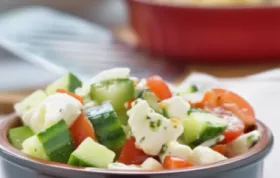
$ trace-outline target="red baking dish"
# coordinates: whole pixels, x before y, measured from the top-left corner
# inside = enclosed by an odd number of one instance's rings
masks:
[[[262,60],[280,59],[280,6],[265,5],[253,6],[237,6],[223,7],[219,6],[213,7],[178,6],[156,3],[150,0],[127,0],[128,10],[130,17],[130,22],[132,27],[139,39],[141,47],[154,54],[177,58],[185,60],[216,61],[244,61],[254,62]]]

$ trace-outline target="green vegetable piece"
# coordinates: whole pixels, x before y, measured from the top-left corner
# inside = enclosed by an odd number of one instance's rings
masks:
[[[53,161],[63,163],[67,163],[71,153],[74,151],[74,147],[73,140],[68,129],[68,127],[65,121],[64,120],[60,120],[59,122],[52,126],[48,128],[44,131],[39,133],[38,134],[37,136],[44,148],[46,153],[51,161]]]
[[[106,168],[108,167],[108,164],[113,163],[115,157],[115,153],[104,146],[96,142],[92,139],[91,138],[87,138],[82,142],[76,150],[72,153],[68,162],[69,165],[73,165],[85,167],[89,167]]]
[[[100,104],[101,104],[106,101],[110,101],[110,102],[115,110],[119,110],[119,109],[123,108],[125,103],[134,97],[134,91],[135,91],[134,87],[134,83],[132,80],[128,79],[114,79],[116,80],[111,80],[102,82],[97,84],[93,84],[91,87],[91,92],[90,94],[92,99],[96,101]]]
[[[20,126],[22,127],[13,128],[9,130],[8,135],[9,140],[12,145],[16,148],[20,150],[23,148],[22,145],[22,144],[26,139],[30,137],[34,134],[32,130],[27,126]]]
[[[97,106],[90,109],[86,111],[86,114],[92,125],[95,131],[96,137],[97,135],[98,142],[112,150],[116,152],[118,152],[122,147],[126,139],[126,135],[123,129],[120,121],[110,102],[106,102],[101,105],[102,106]]]
[[[74,93],[77,88],[81,87],[82,83],[79,78],[75,76],[75,75],[71,73],[68,73],[66,74],[51,84],[46,88],[46,93],[49,95],[56,93],[56,90],[59,89],[63,89],[69,92],[70,92]]]

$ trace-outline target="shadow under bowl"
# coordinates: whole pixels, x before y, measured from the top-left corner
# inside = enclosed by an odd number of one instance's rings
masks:
[[[271,150],[273,143],[273,137],[271,131],[260,121],[257,122],[257,129],[261,132],[261,137],[257,144],[245,154],[223,161],[214,164],[194,167],[186,169],[155,171],[120,171],[92,168],[90,171],[83,168],[66,165],[32,158],[15,149],[9,142],[7,137],[9,129],[22,125],[20,118],[13,114],[12,114],[0,121],[0,156],[6,161],[14,165],[22,171],[31,172],[35,173],[40,178],[49,178],[53,177],[60,178],[75,178],[79,177],[88,178],[119,178],[123,177],[150,178],[228,178],[262,178],[263,173],[263,163],[264,159]],[[18,170],[10,169],[11,173]]]

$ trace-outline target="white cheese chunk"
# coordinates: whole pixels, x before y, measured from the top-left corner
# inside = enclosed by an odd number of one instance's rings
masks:
[[[172,141],[175,141],[182,134],[184,129],[182,124],[180,120],[172,119],[168,119],[157,113],[155,113],[145,100],[139,99],[133,103],[133,107],[127,113],[129,117],[128,123],[131,129],[131,134],[135,137],[136,141],[136,146],[141,149],[147,154],[152,155],[158,155],[162,148],[162,146]]]
[[[240,136],[235,140],[232,142],[228,144],[228,152],[230,156],[236,156],[247,152],[253,145],[254,144],[259,140],[260,136],[260,134],[258,130],[255,130]]]
[[[135,90],[144,90],[148,88],[147,86],[147,82],[146,79],[141,79],[139,83],[136,85]]]
[[[81,96],[87,96],[90,92],[90,88],[92,84],[96,83],[100,83],[100,82],[109,80],[114,79],[122,79],[129,78],[130,73],[130,69],[128,68],[114,68],[107,70],[103,71],[96,75],[88,81],[84,83],[82,87],[77,89],[76,90],[75,92]]]
[[[209,164],[221,161],[228,159],[227,158],[221,154],[215,151],[208,147],[200,146],[198,146],[193,150],[193,154],[191,158],[191,161],[196,165],[202,165]]]
[[[29,126],[33,131],[37,133],[42,131],[58,122],[59,121],[63,119],[64,119],[69,127],[72,125],[72,124],[81,113],[81,111],[83,107],[81,103],[76,99],[72,97],[67,94],[62,93],[59,93],[49,96],[41,103],[27,112],[23,115],[22,119],[25,125]]]
[[[162,165],[156,160],[152,158],[148,158],[141,164],[141,168],[144,170],[159,170],[163,169]]]
[[[140,165],[128,165],[121,163],[117,162],[113,163],[111,163],[108,165],[108,169],[115,170],[159,170],[163,169],[162,165],[156,160],[152,158],[148,158]],[[90,170],[90,168],[86,169],[89,170]]]
[[[142,169],[141,166],[135,165],[126,165],[122,163],[114,162],[116,163],[111,163],[108,165],[108,169],[115,170],[140,170]],[[89,170],[91,169],[86,169]]]
[[[161,103],[161,105],[166,112],[167,116],[170,118],[176,118],[182,120],[187,118],[187,113],[190,108],[190,104],[183,99],[183,98],[179,96],[176,96],[169,99],[163,100]]]
[[[176,141],[173,141],[166,145],[166,148],[160,156],[161,163],[162,162],[164,162],[165,157],[169,155],[175,157],[180,158],[186,160],[190,160],[191,157],[193,153],[192,149],[189,146],[181,144]]]
[[[204,97],[205,93],[203,92],[197,92],[195,93],[190,93],[182,96],[184,100],[185,100],[192,103],[197,103],[202,101]]]

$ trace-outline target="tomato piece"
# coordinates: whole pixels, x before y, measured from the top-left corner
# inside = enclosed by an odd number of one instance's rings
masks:
[[[218,144],[214,146],[213,145],[212,149],[217,152],[218,152],[223,155],[226,156],[227,152],[227,148],[226,144]]]
[[[163,167],[166,169],[174,169],[185,168],[193,166],[193,164],[189,161],[184,160],[179,158],[170,156],[166,156],[163,163]]]
[[[242,134],[244,130],[243,128],[239,127],[235,128],[232,128],[225,130],[223,134],[225,138],[224,137],[224,142],[227,143],[231,142],[233,141],[241,135],[242,135]]]
[[[238,95],[230,91],[222,89],[212,89],[207,92],[206,92],[202,101],[198,103],[193,103],[192,105],[193,107],[204,108],[209,108],[222,107],[223,109],[231,112],[244,122],[244,124],[248,127],[254,126],[256,123],[255,115],[254,111],[251,106],[245,99]]]
[[[74,141],[75,146],[78,147],[83,141],[85,139],[88,137],[92,138],[92,139],[96,140],[96,138],[94,130],[90,122],[87,118],[84,113],[83,113],[79,115],[79,116],[72,125],[69,130],[70,130],[70,132]]]
[[[155,75],[147,79],[147,85],[155,94],[160,100],[168,99],[168,98],[172,97],[172,94],[167,84],[166,83],[160,76]]]
[[[136,100],[134,98],[130,100],[127,102],[127,109],[131,109],[132,107],[132,103]]]
[[[65,93],[73,97],[78,100],[82,103],[83,103],[83,98],[80,96],[70,92],[66,91],[63,89],[57,89],[56,92],[61,93]]]
[[[132,137],[130,137],[126,142],[123,148],[119,157],[118,162],[120,162],[129,165],[134,164],[138,165],[143,163],[149,156],[146,154],[141,150],[136,147],[135,143],[135,139]]]

